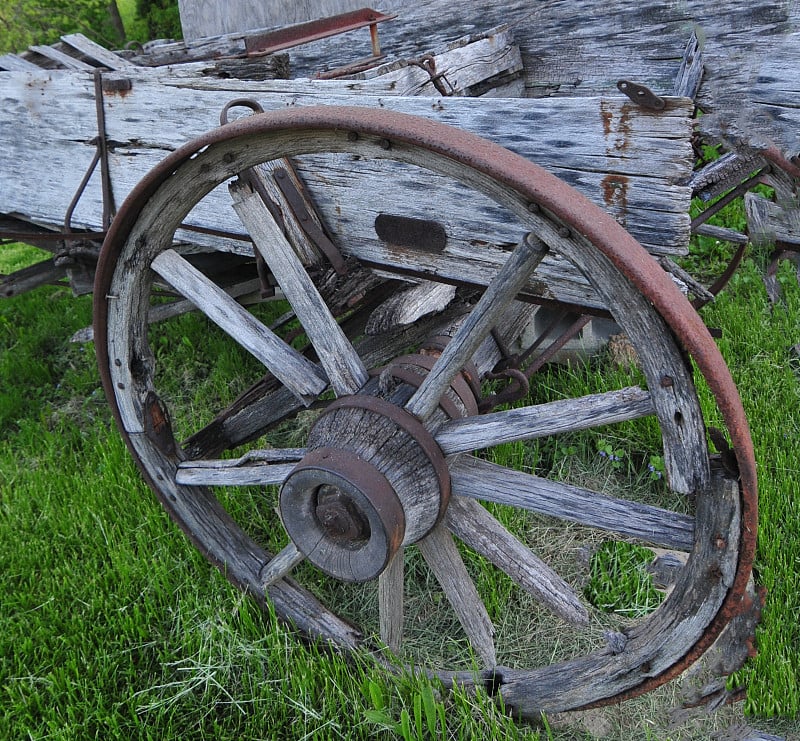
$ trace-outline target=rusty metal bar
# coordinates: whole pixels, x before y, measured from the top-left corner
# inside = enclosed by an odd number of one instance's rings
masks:
[[[744,194],[761,181],[762,177],[768,173],[768,168],[762,168],[748,179],[744,181],[702,212],[691,221],[691,232],[696,232],[698,227],[709,219],[738,197]]]
[[[248,56],[264,55],[285,49],[365,27],[370,27],[371,43],[374,56],[380,56],[380,48],[377,32],[377,23],[397,18],[396,14],[390,15],[381,13],[369,8],[362,9],[290,26],[266,33],[245,38],[245,47]]]

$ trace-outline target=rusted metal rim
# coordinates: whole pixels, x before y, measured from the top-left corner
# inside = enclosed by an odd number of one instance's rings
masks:
[[[697,364],[715,398],[727,427],[739,468],[742,503],[742,529],[737,574],[719,612],[684,658],[660,675],[649,679],[629,692],[602,700],[605,704],[652,689],[680,673],[709,648],[733,615],[740,611],[754,556],[757,522],[757,482],[753,446],[746,417],[731,374],[705,325],[680,291],[639,243],[608,215],[561,180],[527,160],[477,136],[434,121],[384,110],[350,107],[316,106],[281,110],[238,120],[204,135],[171,154],[133,189],[115,218],[105,242],[98,266],[95,288],[95,337],[105,337],[107,328],[106,295],[124,239],[147,201],[178,167],[207,147],[242,137],[257,137],[279,132],[290,133],[299,129],[348,133],[352,136],[366,136],[421,148],[471,168],[508,187],[568,225],[594,245],[656,309]],[[106,347],[102,342],[96,344],[99,365],[107,395],[113,400]]]

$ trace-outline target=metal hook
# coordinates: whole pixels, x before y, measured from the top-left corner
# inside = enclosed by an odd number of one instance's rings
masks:
[[[229,122],[228,117],[228,113],[231,108],[238,107],[243,107],[251,109],[255,113],[265,113],[263,108],[256,100],[245,98],[238,98],[227,103],[222,110],[220,116],[220,124],[225,125]]]

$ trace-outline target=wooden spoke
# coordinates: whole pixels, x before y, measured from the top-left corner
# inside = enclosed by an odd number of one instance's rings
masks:
[[[163,304],[158,304],[151,307],[148,313],[148,322],[152,324],[167,320],[167,319],[197,310],[197,308],[193,302],[187,299],[182,299]],[[257,294],[260,288],[260,280],[252,279],[222,289],[231,297],[237,299],[242,303],[241,298]]]
[[[182,447],[187,458],[193,460],[209,458],[259,437],[263,432],[292,414],[296,413],[303,406],[292,392],[280,385],[276,378],[269,376],[260,380],[226,408],[219,412],[212,421],[185,440]]]
[[[471,548],[485,557],[554,613],[573,625],[584,626],[588,624],[588,613],[571,586],[512,534],[477,501],[456,496],[451,498],[448,509],[446,523],[448,528]]]
[[[494,629],[485,607],[466,568],[450,533],[443,526],[438,526],[428,536],[417,544],[426,562],[435,575],[453,608],[475,652],[487,668],[493,668],[497,663],[493,637]]]
[[[189,299],[209,318],[262,363],[300,399],[306,404],[310,404],[327,386],[327,379],[318,367],[288,345],[237,303],[213,282],[207,278],[174,250],[165,250],[152,261],[151,267],[184,296]]]
[[[302,407],[293,394],[279,385],[277,379],[269,376],[258,381],[227,408],[219,412],[213,421],[190,437],[184,444],[184,453],[191,459],[200,459],[218,455],[223,451],[257,438],[273,425],[298,411]],[[356,349],[363,358],[364,363],[370,367],[383,365],[407,348],[438,334],[451,325],[457,315],[456,311],[445,311],[441,316],[424,318],[408,328],[400,328],[375,336],[366,337],[356,344]]]
[[[437,408],[440,398],[455,376],[477,350],[487,334],[503,314],[508,303],[513,300],[532,272],[548,252],[546,246],[534,236],[526,235],[512,253],[487,288],[472,311],[453,337],[420,387],[406,405],[406,410],[424,420]]]
[[[486,448],[507,442],[532,439],[549,435],[580,430],[628,421],[653,414],[655,410],[649,393],[636,386],[619,390],[570,399],[449,421],[436,432],[436,439],[444,453],[448,455]]]
[[[292,570],[304,560],[304,556],[291,541],[284,549],[270,560],[263,569],[260,575],[262,589],[265,590],[276,582],[288,575]]]
[[[690,551],[694,543],[694,518],[660,508],[613,497],[579,487],[538,477],[464,455],[451,465],[451,477],[454,494],[514,506],[569,521],[639,539],[660,547]]]
[[[179,484],[214,486],[280,485],[305,453],[305,449],[288,449],[286,450],[271,450],[251,451],[237,459],[207,459],[181,462],[176,473],[176,480]]]
[[[266,207],[260,195],[241,182],[234,182],[230,187],[235,210],[252,237],[256,247],[266,261],[310,339],[330,380],[331,385],[338,396],[356,393],[368,379],[368,373],[357,353],[332,315],[320,294],[282,231]]]
[[[382,640],[387,647],[395,653],[399,653],[402,643],[404,616],[404,549],[400,548],[394,556],[387,567],[381,574],[378,581],[379,616],[380,634]]]

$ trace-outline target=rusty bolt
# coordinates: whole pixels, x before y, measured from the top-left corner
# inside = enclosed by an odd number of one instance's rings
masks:
[[[326,533],[332,540],[341,542],[354,543],[368,539],[370,532],[369,524],[362,514],[358,509],[352,499],[335,486],[327,485],[320,487],[317,496],[317,503],[315,509],[315,516]]]
[[[660,384],[662,388],[670,388],[674,386],[674,381],[672,377],[665,375],[660,379]]]

